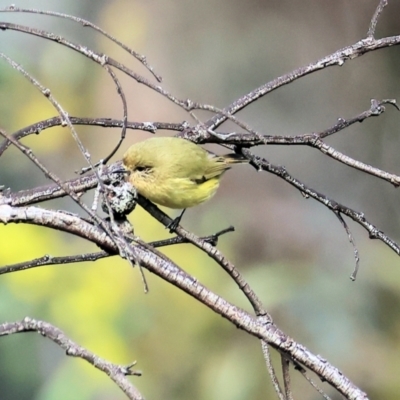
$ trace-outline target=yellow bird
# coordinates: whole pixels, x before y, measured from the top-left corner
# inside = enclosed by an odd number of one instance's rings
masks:
[[[173,137],[153,137],[133,145],[124,153],[123,163],[129,174],[129,181],[142,196],[159,205],[175,209],[185,209],[202,203],[210,199],[218,189],[222,175],[234,164],[249,162],[246,158],[237,154],[216,155],[185,139]]]

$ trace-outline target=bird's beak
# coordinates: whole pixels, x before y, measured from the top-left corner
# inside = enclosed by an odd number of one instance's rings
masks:
[[[121,168],[119,169],[118,169],[110,171],[111,172],[114,174],[129,174],[129,171],[125,169]]]

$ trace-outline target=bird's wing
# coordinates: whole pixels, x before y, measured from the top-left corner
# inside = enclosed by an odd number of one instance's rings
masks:
[[[230,167],[226,162],[226,160],[222,157],[216,156],[212,156],[212,162],[207,163],[207,165],[200,176],[196,177],[196,182],[204,182],[216,177],[218,177],[223,174],[226,170],[230,169]]]

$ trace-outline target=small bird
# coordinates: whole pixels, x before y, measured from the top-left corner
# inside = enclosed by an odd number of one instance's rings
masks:
[[[124,153],[123,163],[129,174],[129,181],[142,196],[159,205],[175,209],[184,209],[174,224],[175,229],[186,208],[198,205],[210,199],[218,189],[222,175],[230,168],[232,164],[249,162],[244,156],[235,153],[218,156],[185,139],[173,137],[153,137],[133,145]]]

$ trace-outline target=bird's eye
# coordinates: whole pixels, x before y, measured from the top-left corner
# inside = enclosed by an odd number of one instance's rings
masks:
[[[152,167],[144,166],[137,166],[135,169],[135,171],[144,172],[148,172],[151,168]]]

